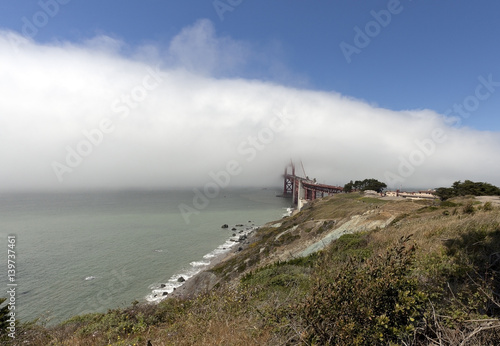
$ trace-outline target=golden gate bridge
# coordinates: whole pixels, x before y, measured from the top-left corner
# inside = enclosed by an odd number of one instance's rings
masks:
[[[344,187],[316,183],[315,179],[311,180],[305,173],[304,168],[301,161],[302,170],[305,177],[298,176],[296,173],[293,161],[285,167],[283,178],[284,177],[283,193],[282,197],[288,197],[292,198],[293,204],[298,206],[300,209],[304,201],[310,201],[326,196],[342,192]]]

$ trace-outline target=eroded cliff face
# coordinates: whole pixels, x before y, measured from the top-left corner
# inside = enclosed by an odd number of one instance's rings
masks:
[[[284,261],[300,257],[304,257],[322,249],[334,240],[345,234],[383,229],[396,220],[401,215],[409,213],[426,205],[432,204],[432,201],[391,200],[380,198],[367,197],[357,194],[342,194],[317,200],[307,205],[303,210],[281,220],[268,223],[256,231],[250,236],[246,245],[241,249],[229,255],[225,260],[211,269],[212,273],[216,274],[219,282],[230,281],[240,277],[251,270],[280,261]],[[214,282],[213,276],[210,282]]]
[[[350,202],[350,213],[329,218],[316,218],[317,214],[323,216],[322,209],[326,204],[331,204],[332,200],[328,199],[318,201],[302,212],[310,218],[284,230],[274,238],[277,242],[282,236],[294,239],[290,243],[276,247],[267,259],[263,259],[262,263],[288,260],[299,257],[304,257],[322,249],[343,235],[359,232],[365,232],[377,229],[382,229],[395,220],[397,216],[415,209],[421,208],[422,204],[415,204],[410,201],[390,202],[380,199],[366,198],[359,196]],[[275,227],[282,229],[286,226],[286,222],[272,223],[267,227]]]

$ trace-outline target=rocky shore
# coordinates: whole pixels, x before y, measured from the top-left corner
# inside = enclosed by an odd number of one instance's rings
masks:
[[[253,241],[256,232],[259,228],[253,224],[250,226],[246,226],[242,224],[234,225],[236,226],[231,228],[225,223],[221,228],[224,229],[231,229],[232,235],[230,239],[234,242],[234,244],[229,251],[218,254],[210,260],[210,264],[205,267],[202,271],[184,281],[182,285],[178,287],[172,292],[165,296],[165,298],[174,298],[188,299],[207,292],[211,290],[220,280],[217,276],[209,271],[215,266],[232,258],[237,254],[247,248]]]

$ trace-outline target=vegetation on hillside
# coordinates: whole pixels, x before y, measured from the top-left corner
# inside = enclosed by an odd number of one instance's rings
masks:
[[[93,314],[75,317],[57,326],[47,327],[32,323],[19,325],[15,344],[54,345],[145,345],[149,339],[153,345],[391,345],[500,345],[500,208],[465,198],[455,199],[437,204],[432,201],[386,201],[374,198],[365,198],[358,194],[344,194],[312,202],[309,208],[294,216],[282,220],[281,224],[259,229],[253,244],[211,271],[223,279],[212,291],[193,299],[168,299],[157,305],[134,304],[128,308],[112,310],[105,314]],[[305,257],[290,258],[285,261],[271,261],[274,255],[301,240],[300,234],[327,234],[345,219],[382,208],[392,211],[392,221],[386,228],[344,235],[322,250]],[[313,220],[321,220],[320,227],[310,227]]]
[[[386,184],[375,179],[365,179],[362,181],[357,180],[353,182],[352,180],[348,183],[344,185],[344,192],[361,191],[372,190],[380,193],[384,190],[382,189],[388,188]]]
[[[9,321],[8,321],[10,317],[9,312],[8,306],[6,303],[3,307],[2,305],[7,301],[7,298],[0,298],[0,334],[0,338],[5,335],[9,334],[8,326],[9,328]]]
[[[488,183],[482,182],[475,182],[468,180],[463,181],[465,182],[458,181],[454,182],[450,188],[441,187],[436,189],[436,194],[441,200],[445,200],[453,197],[464,196],[485,196],[500,195],[500,188]]]

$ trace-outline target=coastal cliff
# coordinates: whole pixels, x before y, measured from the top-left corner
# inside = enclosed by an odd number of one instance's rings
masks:
[[[109,344],[124,345],[159,345],[196,344],[265,345],[288,344],[382,345],[391,344],[422,345],[434,344],[497,345],[500,340],[500,276],[500,207],[491,201],[481,201],[472,197],[462,197],[444,202],[385,199],[350,193],[320,199],[309,204],[299,213],[264,225],[250,235],[246,244],[236,249],[208,270],[190,279],[169,298],[156,305],[135,302],[129,307],[109,311],[105,314],[93,314],[75,317],[60,325],[48,328],[34,324],[26,324],[19,327],[22,331],[15,343],[79,345]]]

